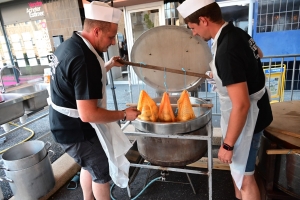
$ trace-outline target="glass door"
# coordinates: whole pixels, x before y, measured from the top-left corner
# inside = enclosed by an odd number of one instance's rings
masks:
[[[148,30],[154,27],[162,25],[165,25],[164,7],[164,3],[163,1],[159,1],[159,2],[150,3],[138,5],[127,7],[124,9],[125,17],[125,25],[126,33],[127,47],[129,58],[130,61],[130,55],[132,47],[134,43],[140,35],[141,35]],[[133,84],[137,84],[138,82],[138,78],[135,74],[131,67],[132,66],[128,66],[128,72],[129,72],[128,76]]]

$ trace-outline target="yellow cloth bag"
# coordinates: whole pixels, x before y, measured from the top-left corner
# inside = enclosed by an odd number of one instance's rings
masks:
[[[195,118],[196,117],[193,110],[192,105],[191,105],[188,92],[185,89],[181,94],[181,95],[178,101],[177,102],[178,108],[178,112],[176,120],[179,121],[187,121]]]
[[[138,110],[141,111],[141,115],[138,116],[139,119],[146,121],[156,122],[158,118],[158,107],[151,97],[145,92],[147,91],[141,90],[137,107]]]
[[[158,118],[160,122],[175,122],[175,117],[170,103],[169,94],[166,92],[164,92],[159,108]]]

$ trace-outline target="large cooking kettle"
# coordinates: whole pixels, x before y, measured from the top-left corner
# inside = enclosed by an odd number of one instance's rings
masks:
[[[147,64],[164,67],[167,69],[173,69],[177,71],[192,72],[203,74],[209,70],[209,63],[212,59],[212,55],[206,42],[199,37],[193,36],[191,30],[184,27],[174,26],[159,26],[151,29],[143,33],[135,42],[131,51],[131,61],[136,63]],[[145,137],[139,136],[137,140],[138,149],[141,156],[153,164],[163,166],[176,166],[180,167],[194,162],[204,156],[207,150],[207,141],[203,140],[177,139],[168,139],[156,137]],[[208,124],[211,119],[211,109],[202,107],[193,107],[196,118],[185,122],[164,123],[143,121],[138,119],[132,122],[135,128],[141,132],[148,132],[167,135],[208,135]],[[185,73],[181,74],[171,73],[166,70],[160,71],[153,69],[147,69],[140,67],[133,67],[134,71],[142,82],[155,89],[158,95],[166,91],[170,93],[179,93],[185,90],[194,92],[197,88],[205,79],[200,77],[190,76]],[[202,99],[190,97],[191,104],[205,104],[209,102]],[[180,96],[170,95],[171,104],[176,104]],[[155,98],[154,101],[160,104],[161,98]]]
[[[170,166],[179,167],[185,166],[198,160],[206,154],[207,150],[207,141],[203,140],[179,139],[168,139],[156,137],[148,137],[138,136],[137,141],[138,151],[144,159],[148,160],[151,164],[172,167]],[[154,122],[149,122],[138,119],[132,121],[133,126],[140,132],[148,132],[166,135],[191,135],[207,136],[210,126],[206,125],[211,121],[211,109],[206,107],[192,107],[197,118],[183,122],[174,122],[170,123]],[[207,101],[198,98],[190,97],[191,104],[206,104]],[[170,98],[171,103],[176,103],[180,96],[174,96]],[[152,99],[157,103],[161,101],[161,97]],[[175,108],[173,106],[173,112],[175,112]]]

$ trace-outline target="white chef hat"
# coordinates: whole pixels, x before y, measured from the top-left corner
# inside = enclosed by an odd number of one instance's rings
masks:
[[[177,9],[178,11],[184,19],[190,15],[201,8],[206,6],[210,4],[215,2],[215,0],[185,0]]]
[[[111,7],[107,4],[102,2],[96,1],[94,1],[89,4],[84,4],[84,6],[85,18],[94,20],[98,20],[107,22],[118,23],[122,14],[122,11],[116,8]]]

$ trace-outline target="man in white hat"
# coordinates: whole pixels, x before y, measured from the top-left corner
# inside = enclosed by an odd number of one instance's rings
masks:
[[[260,144],[260,139],[263,131],[272,121],[272,114],[270,106],[268,93],[265,87],[265,78],[260,59],[262,53],[253,40],[248,34],[241,29],[236,27],[230,22],[225,22],[222,18],[221,10],[217,3],[213,0],[187,0],[178,7],[179,12],[194,35],[198,35],[206,41],[214,39],[212,47],[213,59],[210,64],[211,71],[210,75],[214,80],[220,100],[221,120],[221,127],[223,138],[223,143],[219,150],[218,157],[222,162],[230,164],[231,174],[234,181],[236,199],[251,200],[256,200],[260,199],[260,194],[254,176],[255,163],[258,149]]]
[[[113,8],[104,3],[94,1],[90,4],[84,4],[85,14],[84,28],[82,32],[74,32],[71,38],[62,43],[56,50],[52,57],[52,75],[50,85],[50,101],[49,116],[51,131],[56,141],[61,144],[63,149],[82,167],[80,175],[80,180],[84,198],[86,200],[106,200],[110,199],[109,182],[112,178],[116,184],[126,188],[128,176],[129,163],[121,152],[126,153],[131,145],[127,138],[124,140],[123,134],[120,128],[116,123],[111,123],[120,120],[133,120],[141,113],[134,108],[128,108],[122,111],[111,111],[106,109],[106,72],[114,66],[123,66],[116,60],[120,57],[112,57],[109,62],[104,63],[98,53],[106,52],[109,46],[117,44],[115,38],[117,31],[118,23],[122,13],[119,9]],[[118,147],[112,141],[116,138],[122,138],[121,143],[117,143]],[[114,157],[116,152],[120,154],[121,160]],[[113,137],[117,133],[122,135]]]

